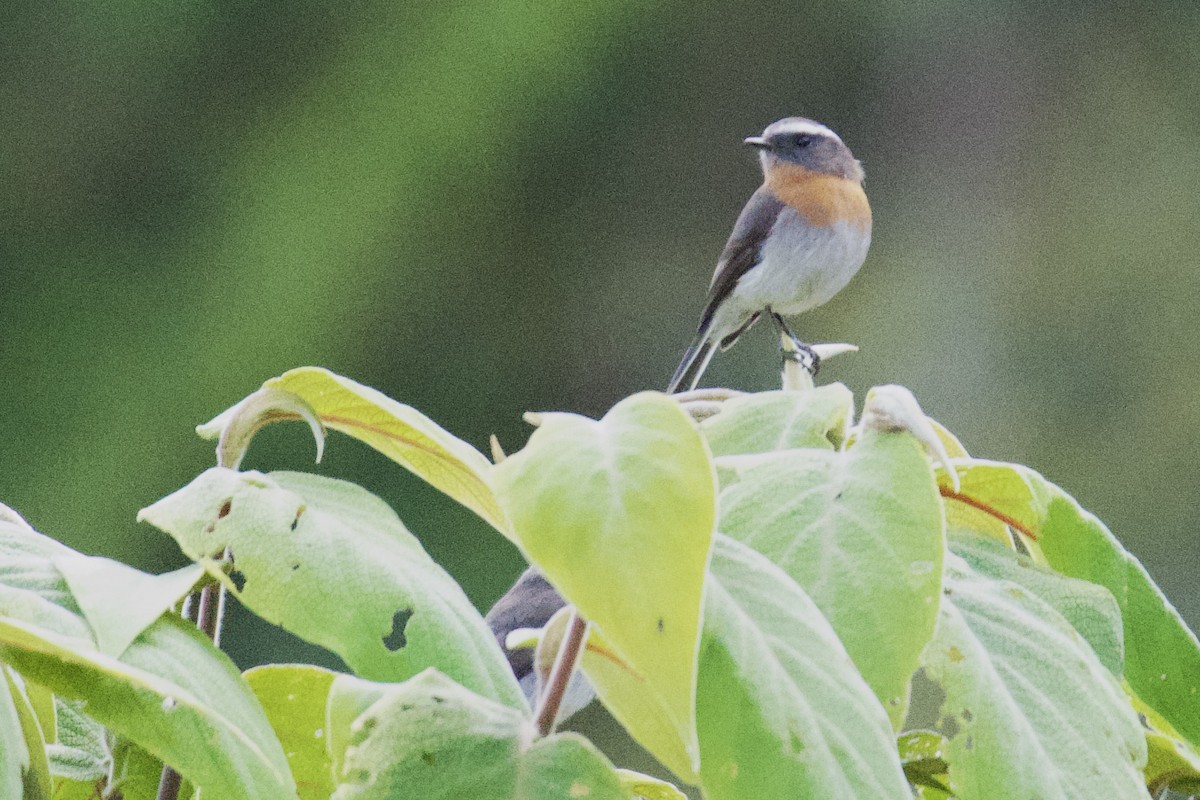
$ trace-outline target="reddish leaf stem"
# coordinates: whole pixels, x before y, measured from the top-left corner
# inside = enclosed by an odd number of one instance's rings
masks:
[[[583,648],[587,629],[587,622],[572,608],[566,631],[556,656],[545,690],[539,700],[538,708],[535,714],[535,721],[539,735],[544,737],[553,734],[563,699]]]
[[[940,494],[945,498],[961,502],[989,515],[1034,541],[1038,541],[1038,536],[1033,530],[1023,523],[976,498],[955,491],[951,488],[946,486],[939,486]]]

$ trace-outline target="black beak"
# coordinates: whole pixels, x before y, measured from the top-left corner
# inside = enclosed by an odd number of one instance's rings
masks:
[[[767,149],[771,146],[767,140],[760,136],[751,136],[744,139],[744,143],[758,149]]]

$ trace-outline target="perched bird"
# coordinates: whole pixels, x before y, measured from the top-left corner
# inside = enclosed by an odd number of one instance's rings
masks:
[[[697,333],[669,385],[668,393],[693,389],[717,349],[726,350],[765,313],[807,359],[807,367],[814,375],[820,362],[815,352],[789,331],[782,317],[800,314],[827,302],[848,283],[864,261],[870,243],[872,216],[863,187],[864,174],[860,164],[835,132],[823,125],[807,118],[789,117],[769,125],[762,134],[743,141],[758,150],[765,182],[748,200],[719,259]]]

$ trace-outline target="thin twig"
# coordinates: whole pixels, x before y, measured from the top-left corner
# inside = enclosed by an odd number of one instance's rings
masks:
[[[535,721],[539,735],[544,737],[553,733],[561,705],[584,645],[587,629],[587,623],[573,607],[563,639],[559,647],[545,690],[540,699],[535,717]]]
[[[227,592],[224,583],[214,582],[206,585],[200,592],[198,626],[213,642],[219,648]],[[227,546],[221,556],[222,561],[229,562],[232,557],[231,551]]]
[[[226,597],[225,585],[215,581],[207,582],[198,594],[193,593],[187,597],[183,605],[182,614],[185,620],[195,622],[200,629],[219,647]],[[177,800],[182,780],[181,775],[170,766],[164,763],[161,774],[156,800]],[[228,561],[232,558],[230,549],[226,548],[221,556],[223,561]]]
[[[157,800],[176,800],[180,791],[182,778],[179,773],[168,766],[164,765],[157,794],[156,796]]]

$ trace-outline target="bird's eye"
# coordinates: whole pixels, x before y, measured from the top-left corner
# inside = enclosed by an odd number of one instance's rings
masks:
[[[806,148],[812,141],[813,137],[806,134],[797,134],[794,139],[794,145],[798,148]]]

